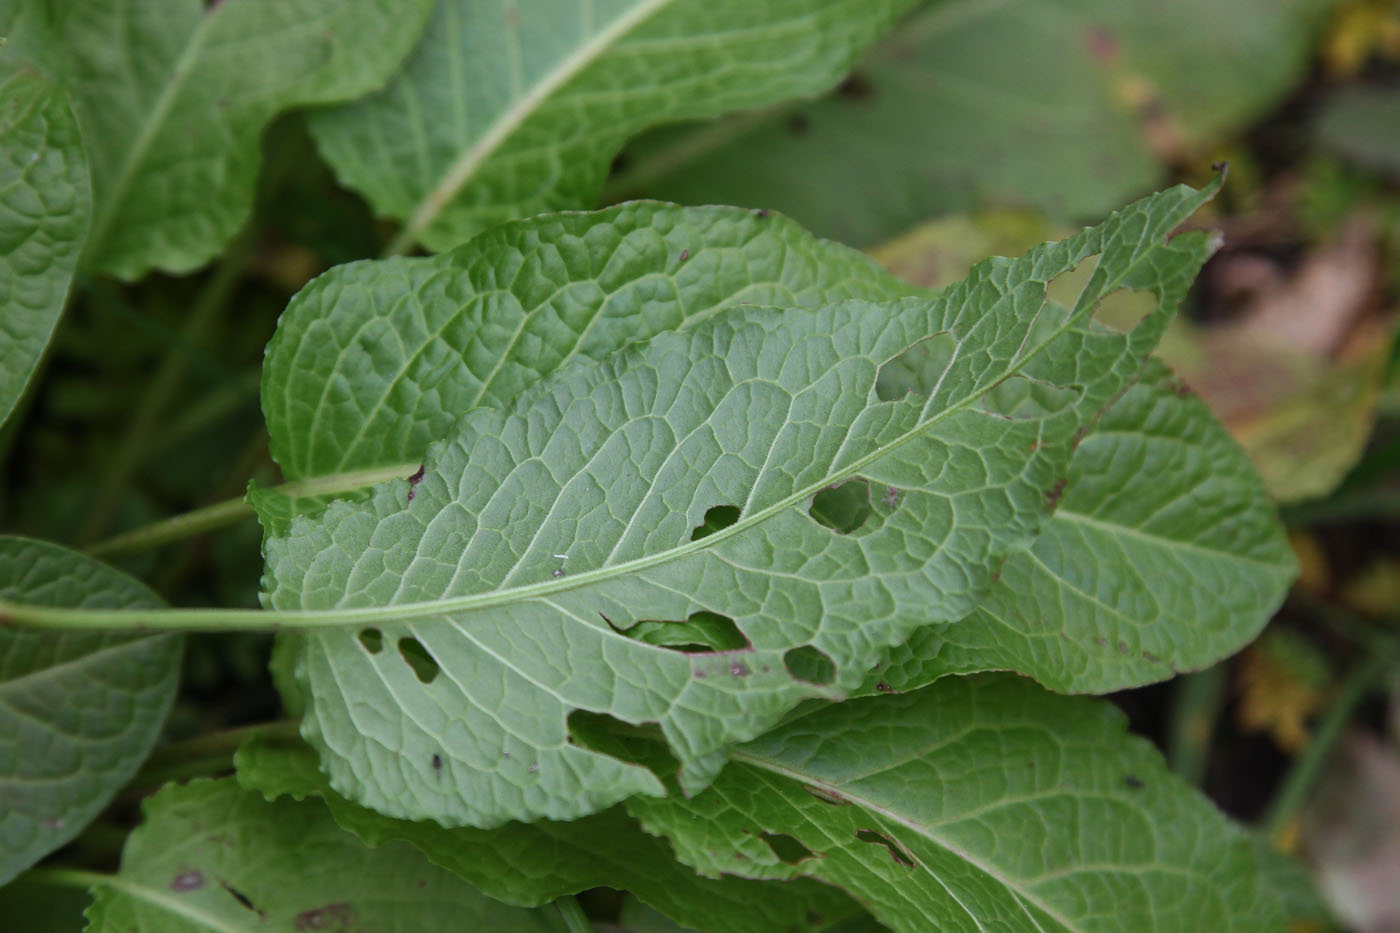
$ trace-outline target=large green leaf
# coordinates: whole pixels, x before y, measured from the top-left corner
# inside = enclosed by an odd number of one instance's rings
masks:
[[[1293,87],[1304,69],[1322,17],[1335,0],[1257,0],[1222,5],[1211,0],[1071,0],[1054,4],[1033,0],[933,0],[905,22],[836,95],[774,114],[741,114],[719,123],[663,131],[628,150],[613,196],[652,196],[690,203],[726,203],[782,209],[816,232],[855,245],[876,244],[934,214],[991,206],[1029,206],[1065,220],[1092,218],[1160,183],[1167,159],[1180,159],[1263,112]]]
[[[1106,692],[1207,666],[1252,640],[1282,601],[1296,572],[1296,563],[1268,495],[1246,455],[1204,405],[1161,364],[1153,360],[1141,381],[1116,402],[1075,452],[1058,508],[1030,549],[1009,556],[986,600],[958,626],[918,633],[867,680],[867,690],[909,689],[947,674],[987,670],[1026,672],[1050,688],[1070,692]]]
[[[282,745],[259,739],[246,744],[236,755],[239,783],[272,799],[285,795],[300,799],[310,796],[323,800],[339,824],[373,847],[399,840],[410,843],[434,863],[457,874],[494,899],[530,907],[594,887],[605,886],[628,891],[691,928],[712,930],[753,931],[820,929],[856,909],[849,898],[834,888],[804,880],[789,884],[762,884],[734,877],[704,878],[678,863],[666,842],[642,831],[620,807],[570,822],[510,823],[491,830],[462,827],[447,829],[432,821],[411,822],[389,818],[355,804],[334,793],[318,770],[314,752],[304,745]]]
[[[451,252],[428,258],[400,258],[339,266],[313,281],[290,302],[270,343],[263,371],[262,402],[274,456],[289,481],[314,481],[401,466],[404,477],[415,470],[431,441],[446,435],[458,417],[478,405],[502,407],[573,358],[600,359],[628,343],[694,324],[736,303],[807,307],[847,298],[890,298],[917,293],[851,250],[812,237],[788,219],[731,208],[686,208],[638,202],[591,214],[564,213],[506,224]],[[289,505],[264,490],[254,497],[268,526],[283,527],[274,509],[288,516],[318,500],[305,496]]]
[[[546,931],[562,929],[551,912],[526,910],[493,902],[450,873],[431,864],[410,846],[395,842],[373,850],[339,827],[320,802],[283,800],[269,803],[256,793],[242,790],[232,778],[167,786],[144,803],[145,822],[127,837],[120,871],[110,884],[96,887],[96,898],[88,913],[90,933],[200,933],[265,929],[288,930],[467,930]]]
[[[31,70],[0,57],[0,425],[10,416],[31,379],[62,311],[87,227],[90,208],[88,173],[78,129],[63,91]]]
[[[85,262],[104,272],[135,280],[153,268],[175,273],[192,271],[217,254],[250,214],[262,130],[275,115],[290,108],[351,100],[381,85],[412,46],[430,10],[431,0],[258,0],[131,2],[126,0],[21,0],[22,11],[11,35],[17,53],[51,70],[69,87],[91,165],[96,206]]]
[[[1256,860],[1252,840],[1165,768],[1160,756],[1145,740],[1125,734],[1125,718],[1106,702],[1053,695],[1021,678],[995,676],[946,679],[918,693],[824,706],[733,752],[733,760],[709,789],[694,798],[636,799],[627,804],[648,829],[668,835],[681,859],[707,874],[731,873],[754,878],[815,877],[844,887],[894,930],[984,931],[1267,931],[1287,928]]]
[[[632,794],[663,792],[653,772],[586,748],[591,714],[659,726],[678,758],[682,786],[695,791],[722,765],[728,744],[757,735],[800,700],[853,689],[882,651],[924,624],[959,620],[987,590],[999,559],[1028,543],[1053,498],[1086,413],[1106,404],[1130,383],[1210,247],[1200,234],[1167,237],[1209,194],[1176,187],[1060,244],[1046,244],[1019,260],[992,260],[936,297],[791,310],[735,310],[596,364],[574,362],[508,412],[479,408],[466,415],[456,433],[430,451],[421,476],[377,486],[368,502],[340,502],[267,541],[266,603],[274,609],[337,609],[336,620],[366,627],[320,629],[305,637],[296,673],[308,703],[303,725],[337,791],[390,815],[489,826],[511,819],[570,818],[594,812]],[[1091,327],[1089,317],[1103,294],[1123,285],[1155,292],[1159,306],[1126,337]],[[875,491],[864,525],[836,530],[807,514],[817,494],[837,484]],[[1043,300],[1048,283],[1092,258],[1097,266],[1072,315]],[[911,360],[944,359],[937,381],[918,392],[892,392]],[[705,626],[660,624],[704,619],[721,630],[707,651],[673,650],[714,636]]]
[[[836,82],[859,53],[914,0],[504,0],[439,0],[431,23],[403,71],[383,91],[357,104],[316,114],[310,124],[322,152],[343,183],[363,193],[378,212],[406,222],[399,246],[421,242],[436,251],[455,246],[486,226],[546,210],[593,207],[612,158],[629,136],[651,125],[716,115],[824,90]]]
[[[0,884],[76,836],[107,804],[145,758],[160,731],[177,687],[182,641],[176,636],[36,632],[0,626]],[[95,608],[156,608],[162,601],[141,584],[114,569],[52,544],[0,536],[0,598],[52,606]]]

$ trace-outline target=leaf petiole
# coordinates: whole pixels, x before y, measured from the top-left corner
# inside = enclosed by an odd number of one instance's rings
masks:
[[[99,542],[86,549],[86,553],[93,557],[110,558],[143,551],[230,525],[255,516],[254,509],[243,497],[230,499],[161,520],[114,536]],[[385,481],[409,476],[418,468],[418,464],[396,464],[390,466],[330,475],[281,484],[272,488],[289,496],[310,496],[351,492]]]

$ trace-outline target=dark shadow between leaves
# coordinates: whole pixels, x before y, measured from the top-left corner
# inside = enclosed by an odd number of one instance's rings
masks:
[[[573,710],[568,717],[568,743],[631,764],[646,768],[666,787],[668,793],[680,793],[676,778],[680,768],[678,760],[672,753],[661,731],[659,724],[651,723],[633,725],[607,714],[584,710]]]
[[[810,644],[788,650],[784,655],[784,663],[788,672],[794,679],[818,685],[828,685],[834,682],[836,675],[836,665],[828,655]]]
[[[379,629],[371,627],[363,630],[359,634],[358,639],[366,651],[372,655],[380,653],[383,646],[383,637],[382,633]]]
[[[707,510],[700,525],[694,528],[690,540],[698,541],[734,524],[739,518],[741,514],[739,507],[732,505],[716,505]]]
[[[808,513],[813,520],[839,534],[850,534],[864,525],[873,512],[869,483],[866,479],[857,477],[820,491],[813,497]]]
[[[760,834],[760,838],[765,842],[779,860],[788,865],[796,865],[803,861],[818,857],[815,853],[794,837],[788,834],[777,834],[764,831]]]
[[[913,867],[915,862],[912,856],[904,849],[884,834],[871,830],[863,829],[857,831],[856,838],[863,842],[882,845],[887,849],[895,862],[906,867]]]
[[[426,685],[432,683],[440,673],[439,665],[416,638],[401,638],[398,642],[398,649],[405,662],[410,666],[419,680]]]

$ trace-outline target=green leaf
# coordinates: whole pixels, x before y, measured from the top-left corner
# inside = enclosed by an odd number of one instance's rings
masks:
[[[1355,84],[1337,93],[1326,104],[1317,120],[1316,131],[1320,145],[1361,166],[1400,179],[1400,93],[1393,88],[1371,87]]]
[[[292,299],[267,349],[261,397],[273,455],[289,481],[313,480],[401,466],[403,477],[414,471],[431,441],[446,435],[459,416],[479,405],[502,407],[574,358],[598,360],[631,342],[692,325],[736,304],[811,306],[848,298],[891,298],[917,293],[854,251],[812,237],[788,219],[731,208],[686,208],[638,202],[590,214],[565,213],[511,223],[486,232],[459,249],[430,258],[402,258],[342,265],[317,278]],[[253,496],[266,526],[279,531],[296,511],[313,509],[317,497],[286,498],[260,489]]]
[[[396,841],[408,842],[434,863],[455,873],[491,897],[514,905],[535,906],[600,885],[626,890],[680,922],[698,929],[753,931],[816,929],[856,910],[850,900],[834,888],[804,880],[791,884],[761,884],[733,877],[706,879],[678,863],[665,841],[647,834],[619,807],[571,822],[509,823],[490,831],[464,827],[449,829],[430,821],[414,822],[391,819],[357,805],[334,793],[318,770],[314,751],[303,745],[289,746],[254,738],[236,756],[239,783],[272,799],[286,794],[298,799],[317,797],[325,802],[338,824],[375,848]]]
[[[266,541],[266,602],[273,609],[335,609],[365,629],[326,628],[306,633],[296,675],[308,702],[303,726],[338,792],[389,815],[489,827],[510,819],[575,818],[664,785],[649,769],[587,748],[590,715],[659,726],[679,762],[682,787],[698,791],[722,764],[728,744],[758,735],[803,698],[836,697],[857,685],[882,652],[921,626],[964,617],[990,586],[995,563],[1033,537],[1085,416],[1127,387],[1210,248],[1203,235],[1166,236],[1210,194],[1176,187],[1060,244],[1045,244],[1019,260],[992,260],[937,296],[881,304],[856,301],[808,310],[737,309],[598,363],[572,363],[507,413],[478,407],[428,456],[421,479],[377,486],[368,502],[342,502]],[[684,653],[628,637],[640,621],[683,621],[702,611],[727,617],[749,646],[739,651]],[[865,482],[880,493],[864,526],[846,535],[807,515],[815,494],[846,481]],[[1128,336],[1092,327],[1088,318],[1103,294],[1123,286],[1154,291],[1159,306]],[[1097,263],[1074,314],[1063,314],[1042,298],[1050,281],[1092,259]],[[890,376],[913,355],[946,359],[937,383],[905,393]],[[739,513],[722,531],[693,539],[711,509]]]
[[[1342,929],[1318,890],[1315,883],[1299,860],[1277,850],[1265,835],[1258,834],[1253,837],[1256,857],[1265,880],[1277,898],[1294,933],[1336,933]]]
[[[77,835],[107,804],[138,768],[157,738],[177,688],[182,640],[173,635],[127,635],[81,632],[56,634],[0,626],[0,885]],[[0,599],[52,606],[92,608],[157,608],[163,604],[146,586],[109,567],[52,544],[0,536]]]
[[[35,371],[63,309],[87,227],[90,205],[87,168],[76,124],[63,91],[28,68],[0,58],[0,425],[13,411]]]
[[[481,229],[518,217],[550,210],[593,207],[612,158],[630,135],[650,126],[759,106],[827,89],[912,0],[720,0],[439,0],[425,35],[403,69],[383,91],[359,103],[314,114],[310,125],[321,151],[344,184],[362,193],[379,213],[405,221],[398,248],[421,242],[436,252],[459,244]]]
[[[412,46],[429,14],[430,0],[242,0],[207,4],[199,0],[133,3],[122,0],[72,0],[59,4],[27,0],[13,39],[20,55],[48,67],[68,86],[89,156],[96,207],[85,263],[101,271],[134,281],[154,268],[173,273],[191,272],[211,259],[248,219],[260,156],[258,137],[275,115],[292,108],[348,101],[380,86]]]
[[[88,912],[90,933],[243,931],[251,929],[306,930],[559,930],[549,911],[530,911],[493,902],[450,873],[435,867],[409,846],[395,842],[373,850],[337,826],[320,802],[264,801],[260,795],[241,789],[232,778],[167,786],[143,803],[144,822],[126,840],[120,871],[110,885],[98,887],[94,903]]]
[[[1159,184],[1169,163],[1200,159],[1195,153],[1272,107],[1304,74],[1323,18],[1335,0],[1285,0],[1260,6],[1191,0],[1165,4],[1150,0],[1084,0],[1068,3],[939,1],[927,3],[869,57],[833,96],[770,114],[741,114],[717,123],[660,131],[624,152],[624,169],[609,187],[610,198],[646,196],[690,203],[726,203],[780,209],[821,235],[862,246],[878,243],[933,215],[987,207],[1029,207],[1070,222],[1093,218]]]
[[[707,874],[725,872],[756,878],[815,877],[843,887],[895,930],[981,931],[1284,930],[1283,918],[1255,859],[1253,841],[1169,771],[1148,742],[1125,734],[1125,718],[1106,702],[1053,695],[1022,678],[994,676],[946,679],[920,692],[824,706],[733,752],[733,761],[706,792],[690,800],[637,798],[627,804],[648,829],[668,835],[681,859]]]
[[[1202,668],[1237,650],[1256,636],[1283,600],[1296,573],[1296,563],[1267,492],[1244,452],[1203,404],[1160,363],[1153,360],[1141,381],[1116,402],[1076,450],[1058,508],[1030,549],[1009,556],[987,599],[957,626],[918,633],[867,680],[867,692],[910,689],[947,674],[989,670],[1017,670],[1058,691],[1100,693],[1168,678],[1180,671]]]

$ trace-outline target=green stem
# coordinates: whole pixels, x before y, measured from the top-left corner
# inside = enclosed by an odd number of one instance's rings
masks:
[[[571,933],[592,933],[593,929],[577,899],[571,895],[556,899],[553,903],[561,918],[564,927]]]
[[[132,477],[153,442],[171,401],[182,384],[191,360],[187,352],[168,352],[155,376],[148,385],[119,449],[98,487],[91,510],[78,535],[79,544],[89,543],[100,535],[110,522],[126,491]],[[184,344],[198,345],[223,309],[240,278],[243,267],[252,249],[252,237],[246,230],[228,250],[201,292],[183,326],[180,337]]]
[[[19,880],[32,883],[46,884],[87,890],[104,887],[113,889],[133,898],[144,901],[162,910],[185,919],[217,933],[241,933],[242,928],[231,925],[223,919],[207,913],[187,900],[174,898],[167,892],[128,880],[120,876],[71,868],[47,867],[32,869],[20,876]]]
[[[1225,690],[1228,669],[1226,664],[1219,664],[1205,670],[1184,676],[1178,680],[1174,696],[1168,751],[1168,761],[1171,769],[1192,785],[1200,787],[1204,777],[1213,730]]]
[[[115,536],[88,547],[85,552],[94,557],[111,558],[157,547],[235,523],[255,515],[253,507],[239,497],[167,518]],[[415,463],[331,475],[282,484],[272,488],[288,496],[313,496],[351,492],[380,482],[410,476],[419,466]]]
[[[1272,803],[1263,824],[1267,836],[1276,842],[1307,799],[1323,766],[1365,694],[1384,674],[1388,673],[1398,654],[1396,641],[1381,648],[1369,649],[1347,675],[1337,696],[1331,704],[1302,754],[1294,761]]]

